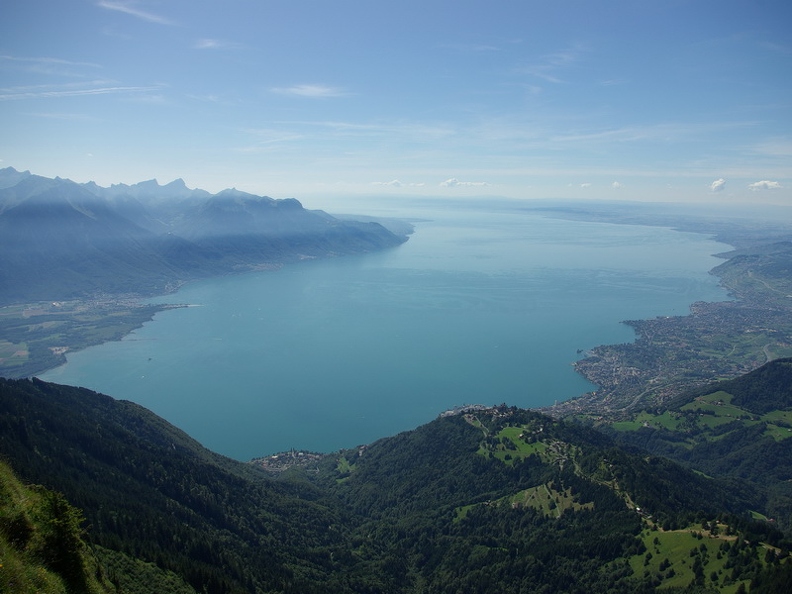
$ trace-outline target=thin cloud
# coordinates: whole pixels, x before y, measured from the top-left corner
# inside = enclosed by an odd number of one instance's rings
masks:
[[[341,121],[317,121],[295,120],[283,120],[274,122],[278,125],[291,126],[301,126],[328,129],[339,135],[368,137],[386,135],[390,135],[411,140],[422,141],[442,139],[454,135],[456,130],[449,127],[445,127],[441,124],[435,125],[406,122],[388,123],[361,123]]]
[[[458,52],[465,53],[497,52],[502,50],[497,46],[486,44],[441,44],[439,47],[453,50]]]
[[[714,192],[718,192],[724,190],[726,182],[722,177],[718,179],[713,181],[710,185],[710,191]]]
[[[163,105],[169,102],[167,98],[163,94],[140,93],[131,93],[127,99],[128,101],[137,103],[155,105]]]
[[[96,118],[87,114],[71,113],[58,113],[38,112],[28,114],[34,117],[57,120],[70,121],[88,121],[95,120]]]
[[[700,140],[702,136],[720,132],[749,128],[753,123],[744,121],[718,122],[698,124],[691,124],[676,122],[661,123],[600,130],[574,132],[551,135],[547,139],[554,143],[573,143],[580,146],[586,143],[592,146],[607,143],[653,142],[667,144],[675,142],[692,142]]]
[[[792,157],[792,140],[783,138],[768,140],[757,145],[753,149],[754,151],[761,154],[776,157],[781,157],[785,158]]]
[[[277,87],[270,90],[277,94],[289,95],[313,98],[341,97],[349,94],[344,91],[336,87],[332,87],[323,85],[305,84],[289,87]]]
[[[422,182],[416,182],[404,183],[397,179],[392,179],[394,180],[384,182],[380,181],[371,182],[371,185],[375,186],[386,187],[393,187],[397,188],[406,187],[412,188],[421,187],[425,187],[426,184]]]
[[[74,66],[100,68],[99,64],[88,62],[77,62],[58,58],[44,57],[20,57],[8,55],[0,55],[0,61],[16,63],[30,64],[68,66]]]
[[[487,182],[461,181],[456,178],[450,178],[438,184],[442,187],[480,187],[489,185]]]
[[[248,128],[243,131],[255,137],[259,144],[270,144],[295,141],[305,139],[304,135],[296,133],[285,132],[280,130],[265,128]]]
[[[70,78],[87,78],[86,73],[86,69],[96,69],[101,68],[101,65],[90,62],[82,62],[50,57],[22,57],[10,55],[0,55],[0,68],[9,71],[13,70],[47,75],[51,75]]]
[[[779,43],[769,42],[764,42],[759,44],[766,49],[779,54],[783,55],[788,56],[792,55],[792,46],[787,45]]]
[[[617,181],[613,181],[611,185],[612,188],[617,189],[623,188],[624,186],[623,184]]]
[[[225,49],[235,49],[240,47],[240,44],[234,42],[230,42],[214,39],[205,38],[197,41],[194,45],[194,49],[206,49],[211,50],[218,49],[216,50]]]
[[[582,51],[580,47],[575,47],[568,49],[559,51],[543,56],[539,62],[526,66],[521,69],[522,72],[556,84],[564,83],[558,72],[567,68],[579,61]]]
[[[160,87],[151,86],[147,87],[119,86],[107,86],[83,89],[42,90],[32,90],[28,87],[4,89],[0,89],[0,101],[35,99],[42,99],[87,96],[94,95],[117,94],[142,93],[160,90]]]
[[[768,190],[781,189],[782,187],[780,183],[776,181],[763,180],[748,185],[749,189],[754,190]]]
[[[165,17],[141,10],[135,7],[137,3],[132,1],[116,0],[117,1],[101,0],[97,3],[99,7],[127,14],[148,22],[165,25],[173,25],[174,23]]]

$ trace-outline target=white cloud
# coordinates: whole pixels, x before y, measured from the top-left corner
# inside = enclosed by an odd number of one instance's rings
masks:
[[[617,181],[613,181],[615,182],[612,182],[611,187],[615,189],[623,188],[624,186],[623,184]]]
[[[196,49],[234,49],[241,47],[238,43],[219,40],[215,39],[205,38],[197,41],[193,47]]]
[[[223,47],[222,43],[220,41],[213,39],[200,39],[195,43],[194,48],[197,49],[217,49]]]
[[[336,97],[347,96],[346,92],[339,88],[322,85],[306,84],[289,87],[279,87],[270,89],[273,93],[315,98]]]
[[[593,185],[590,182],[580,183],[580,187],[586,189],[584,188],[589,188]]]
[[[404,183],[397,179],[392,180],[384,182],[381,181],[371,182],[371,185],[378,186],[391,187],[395,187],[399,188],[404,187],[424,187],[426,183],[418,182]]]
[[[135,7],[137,3],[133,1],[123,0],[110,1],[108,0],[100,0],[97,4],[99,7],[124,13],[146,21],[158,24],[169,25],[175,24],[171,21],[164,17],[141,10]]]
[[[456,178],[450,178],[438,184],[443,187],[458,187],[462,186],[469,187],[479,187],[486,186],[490,185],[486,182],[461,181]]]
[[[748,185],[751,190],[769,190],[778,189],[782,188],[781,184],[776,181],[763,180]]]
[[[714,181],[710,184],[710,189],[712,192],[716,192],[721,191],[724,189],[726,183],[725,179],[721,178]]]

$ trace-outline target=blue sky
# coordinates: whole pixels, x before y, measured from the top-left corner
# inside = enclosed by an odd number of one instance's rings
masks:
[[[229,186],[275,197],[363,195],[494,195],[521,198],[572,198],[704,202],[766,202],[792,205],[792,4],[787,0],[474,1],[278,0],[6,0],[0,8],[0,166],[108,185],[156,178],[163,184],[181,176],[189,186],[218,191]]]

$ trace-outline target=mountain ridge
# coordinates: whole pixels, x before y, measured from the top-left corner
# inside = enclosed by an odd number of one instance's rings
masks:
[[[169,288],[196,278],[277,265],[302,259],[362,253],[399,246],[408,237],[394,234],[378,223],[341,220],[322,213],[306,210],[295,198],[277,199],[230,190],[213,194],[188,188],[181,179],[162,186],[154,179],[129,186],[120,184],[104,189],[94,183],[78,184],[67,179],[39,177],[7,168],[0,171],[0,304],[6,304],[90,297],[100,293],[128,294],[151,296],[167,292]]]

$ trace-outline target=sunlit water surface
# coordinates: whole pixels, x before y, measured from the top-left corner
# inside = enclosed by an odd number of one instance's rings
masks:
[[[632,341],[635,333],[620,320],[687,314],[691,302],[724,300],[726,295],[709,271],[721,261],[711,255],[729,249],[703,236],[661,228],[556,220],[525,212],[473,208],[446,210],[412,205],[410,210],[392,213],[420,219],[408,243],[385,252],[289,265],[277,271],[251,273],[194,282],[153,302],[199,305],[165,312],[121,341],[100,345],[69,355],[67,364],[41,376],[46,380],[86,387],[143,405],[189,433],[210,449],[241,460],[294,448],[328,452],[365,443],[415,427],[456,405],[475,403],[539,407],[579,395],[594,388],[571,368],[584,350],[600,344]]]

